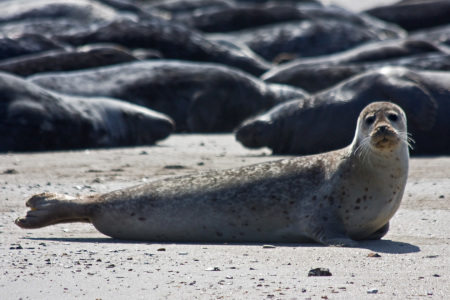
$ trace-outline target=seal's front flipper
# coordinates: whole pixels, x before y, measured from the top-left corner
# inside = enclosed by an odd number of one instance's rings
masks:
[[[384,235],[386,235],[389,229],[389,222],[382,227],[376,231],[366,238],[366,239],[371,240],[377,240],[381,239]]]
[[[310,224],[312,227],[311,233],[311,238],[317,242],[328,246],[347,247],[356,247],[359,243],[356,241],[351,239],[347,234],[344,225],[338,220],[331,220],[328,218],[324,218],[320,223],[314,224]]]
[[[330,232],[331,234],[330,236],[322,235],[317,241],[323,244],[328,246],[347,247],[354,247],[358,246],[358,242],[352,239],[346,235],[338,235],[334,232]]]
[[[20,217],[15,220],[15,224],[22,228],[38,228],[59,223],[76,222],[89,222],[89,220],[86,216],[80,215],[79,205],[75,202],[72,201],[77,199],[76,198],[65,195],[49,193],[43,193],[34,195],[26,202],[26,206],[30,208],[25,217]]]

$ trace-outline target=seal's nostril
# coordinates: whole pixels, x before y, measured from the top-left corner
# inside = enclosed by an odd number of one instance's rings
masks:
[[[385,133],[387,130],[387,126],[383,125],[381,127],[380,125],[377,129],[377,131],[382,132],[380,133]]]

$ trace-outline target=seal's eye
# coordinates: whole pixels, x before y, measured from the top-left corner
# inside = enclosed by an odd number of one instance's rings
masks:
[[[365,121],[366,123],[366,124],[370,125],[374,123],[375,119],[375,116],[370,116],[368,117],[367,117]]]
[[[396,122],[398,119],[398,115],[394,113],[390,113],[388,116],[388,119],[391,121]]]

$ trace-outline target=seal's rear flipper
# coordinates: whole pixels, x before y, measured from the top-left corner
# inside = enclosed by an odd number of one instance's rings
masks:
[[[39,228],[59,223],[78,222],[90,222],[87,216],[83,216],[80,209],[80,204],[74,201],[76,198],[61,194],[47,193],[35,194],[26,202],[26,206],[31,208],[25,217],[20,217],[15,220],[15,224],[22,228]]]

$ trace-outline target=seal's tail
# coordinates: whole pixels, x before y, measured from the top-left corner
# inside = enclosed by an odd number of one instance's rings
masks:
[[[26,202],[26,206],[30,208],[25,217],[20,217],[15,220],[15,224],[22,228],[39,228],[59,223],[80,222],[90,222],[89,218],[83,215],[80,208],[80,203],[75,202],[76,198],[61,194],[47,193],[35,194]]]

